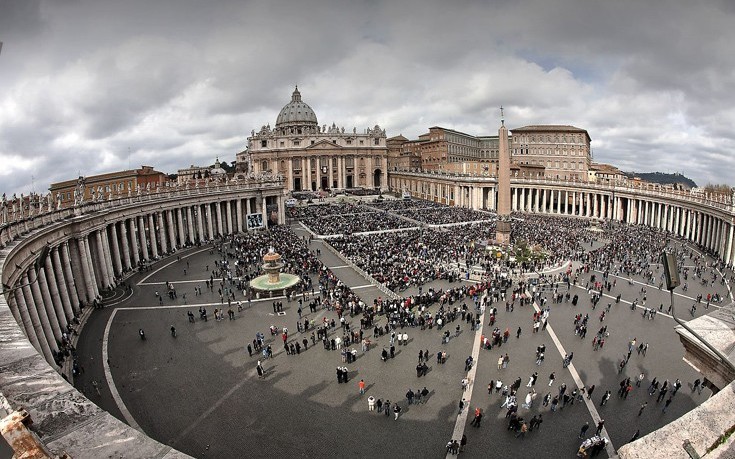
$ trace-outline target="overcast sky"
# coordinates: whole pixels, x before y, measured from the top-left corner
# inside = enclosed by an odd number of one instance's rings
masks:
[[[589,130],[595,161],[614,164],[624,170],[681,172],[703,185],[709,182],[735,184],[735,2],[728,0],[690,1],[566,0],[341,1],[87,0],[0,0],[0,192],[46,191],[51,182],[148,164],[170,174],[185,166],[212,164],[216,156],[229,163],[245,147],[248,134],[266,124],[274,125],[278,112],[288,102],[295,83],[321,123],[361,129],[378,124],[391,136],[402,134],[412,140],[435,124],[476,135],[497,134],[500,104],[505,107],[506,124],[511,128],[531,124],[569,124]]]

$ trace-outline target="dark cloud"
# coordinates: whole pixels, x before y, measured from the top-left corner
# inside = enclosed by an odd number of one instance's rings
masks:
[[[701,183],[732,182],[735,113],[731,88],[735,86],[735,56],[730,50],[735,38],[733,3],[722,0],[711,2],[569,2],[564,0],[482,1],[321,1],[317,2],[165,0],[150,2],[0,0],[0,41],[5,41],[0,65],[0,129],[0,158],[7,167],[0,173],[7,192],[30,189],[32,176],[51,181],[148,164],[169,172],[193,164],[211,164],[216,157],[229,162],[244,148],[250,131],[275,122],[279,109],[287,102],[296,83],[322,123],[361,129],[378,123],[392,135],[416,137],[435,124],[479,135],[494,134],[499,123],[498,106],[506,106],[506,122],[513,127],[534,123],[574,124],[591,132],[595,159],[629,170],[679,171]]]

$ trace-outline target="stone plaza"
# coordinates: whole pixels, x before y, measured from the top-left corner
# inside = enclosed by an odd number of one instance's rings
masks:
[[[573,456],[579,447],[580,426],[589,421],[592,435],[599,418],[605,419],[605,433],[615,449],[628,442],[638,430],[641,437],[697,406],[711,394],[708,388],[699,393],[690,389],[698,374],[682,360],[683,350],[668,312],[668,293],[642,275],[609,275],[615,285],[592,310],[587,284],[593,274],[600,280],[601,272],[581,272],[568,291],[579,298],[576,307],[569,301],[552,303],[550,284],[528,285],[529,292],[536,289],[550,311],[547,329],[533,333],[534,306],[515,301],[510,312],[503,301],[491,305],[499,309],[494,326],[510,330],[511,337],[500,348],[473,350],[481,335],[491,332],[486,309],[481,330],[474,331],[460,318],[442,328],[399,327],[396,331],[408,334],[408,344],[397,346],[395,357],[383,363],[380,350],[389,347],[389,334],[373,338],[372,327],[363,331],[372,340],[368,352],[355,343],[357,361],[345,365],[338,351],[325,350],[320,341],[312,342],[309,331],[296,332],[299,303],[282,297],[246,300],[240,292],[234,296],[244,307],[231,319],[201,321],[198,309],[237,308],[222,301],[215,289],[196,296],[195,287],[203,288],[221,253],[210,245],[180,251],[125,281],[133,290],[117,289],[117,296],[106,300],[107,307],[90,315],[77,347],[84,370],[74,384],[96,403],[159,441],[195,457],[235,457],[249,450],[262,454],[311,456],[343,453],[369,457],[437,457],[446,455],[446,441],[465,433],[468,442],[462,454],[477,457]],[[387,296],[357,268],[327,248],[325,240],[312,239],[308,248],[367,305]],[[501,379],[508,387],[519,377],[522,382],[518,395],[519,413],[528,422],[532,416],[542,414],[544,423],[521,438],[509,429],[501,393],[488,394],[487,383]],[[562,382],[571,390],[596,385],[588,406],[580,402],[552,411],[541,403],[546,393],[557,395]],[[687,291],[676,291],[679,315],[687,314],[698,294],[728,296],[727,286],[717,282],[705,285],[692,280]],[[262,355],[249,356],[246,347],[260,331],[273,347],[274,357],[264,360],[265,378],[258,378],[255,365]],[[662,412],[665,402],[647,394],[652,378],[672,384],[678,378],[683,384],[666,413]],[[316,291],[304,293],[303,317],[322,323],[324,318],[338,320],[332,336],[341,335],[337,312],[323,309],[310,312],[304,304],[319,294],[317,277],[312,275]],[[269,327],[289,328],[289,340],[308,340],[308,347],[295,356],[284,353],[280,335],[269,334]],[[369,396],[401,405],[399,420],[367,409]],[[530,375],[538,371],[537,396],[530,409],[520,407]],[[621,373],[617,368],[633,339],[650,344],[645,357],[635,351]],[[454,282],[435,280],[422,285],[422,291],[474,285],[465,279]],[[589,314],[589,336],[582,340],[574,332],[574,315]],[[417,378],[415,367],[421,350],[429,350],[428,375]],[[97,396],[91,381],[105,381],[105,361],[109,364],[107,380],[116,386],[116,398],[105,385]],[[466,391],[461,386],[466,374],[465,360],[475,354],[475,372]],[[430,394],[420,404],[407,404],[407,390],[420,391],[425,386]],[[593,351],[592,338],[601,326],[609,327],[602,350]],[[604,232],[589,238],[588,250],[603,247],[610,235]],[[628,376],[633,382],[633,392],[624,398],[618,397],[619,382]],[[348,384],[337,384],[334,368],[344,366],[349,368]],[[294,221],[291,229],[301,238],[312,236],[307,228]],[[476,312],[471,296],[444,307],[468,306],[469,312]],[[481,428],[469,426],[477,407],[484,413]],[[546,345],[546,360],[538,367],[535,356],[538,345]],[[641,316],[644,309],[662,307],[653,320]],[[567,262],[548,267],[549,276],[566,270]],[[497,358],[507,353],[510,359],[507,368],[498,370]],[[399,294],[404,297],[420,293],[414,284]],[[561,361],[566,353],[574,352],[572,364],[565,368]],[[711,259],[688,247],[699,264]],[[167,282],[176,288],[176,299],[165,296]],[[608,404],[599,406],[606,389],[613,393]],[[437,364],[436,353],[446,351],[446,364]],[[273,301],[283,302],[283,313],[274,313]],[[359,329],[359,317],[347,316],[347,322]],[[357,383],[362,379],[366,385],[365,395],[360,395]],[[693,314],[707,314],[704,300]],[[602,321],[598,318],[609,302],[613,305]],[[458,416],[461,399],[468,400],[462,416]],[[650,268],[658,279],[662,270],[653,263]],[[640,388],[634,383],[640,373],[645,374]],[[686,256],[684,266],[695,266],[695,260]],[[566,284],[559,281],[558,292],[566,294]],[[188,310],[197,316],[193,324],[187,320]],[[446,330],[451,331],[448,344],[441,340]],[[435,302],[427,310],[434,315],[439,307]],[[140,328],[145,329],[146,341],[137,337]],[[174,339],[168,331],[173,324],[178,332]],[[386,317],[378,315],[378,324],[385,327]],[[710,308],[720,308],[722,303],[711,302]],[[584,262],[573,261],[575,271]],[[549,387],[551,372],[557,377]],[[649,405],[638,415],[642,403]]]

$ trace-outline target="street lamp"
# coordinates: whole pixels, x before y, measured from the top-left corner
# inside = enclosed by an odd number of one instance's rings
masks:
[[[675,255],[664,251],[661,256],[661,260],[664,270],[664,275],[667,289],[670,293],[671,316],[676,322],[715,354],[722,364],[726,365],[733,371],[735,371],[735,366],[728,358],[690,327],[683,321],[676,317],[674,307],[674,289],[681,284],[680,282]]]

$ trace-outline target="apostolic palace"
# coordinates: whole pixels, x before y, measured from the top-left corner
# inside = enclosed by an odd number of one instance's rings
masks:
[[[97,407],[69,383],[68,366],[60,365],[59,349],[70,324],[102,300],[102,293],[114,288],[134,271],[177,250],[245,231],[260,231],[265,226],[287,224],[287,200],[296,192],[326,195],[352,192],[396,195],[489,212],[498,210],[500,141],[497,131],[500,123],[488,121],[489,133],[477,136],[437,126],[412,141],[400,135],[389,137],[381,126],[357,127],[321,123],[296,87],[272,126],[268,123],[251,132],[244,150],[237,153],[232,174],[219,169],[210,175],[194,165],[174,180],[148,167],[96,177],[84,177],[51,185],[50,194],[3,198],[0,214],[0,331],[0,400],[5,408],[4,434],[19,435],[11,421],[31,417],[34,434],[49,452],[68,452],[71,457],[119,457],[121,445],[132,445],[146,457],[183,457]],[[590,135],[585,129],[566,125],[529,125],[509,129],[510,209],[514,212],[595,219],[599,225],[610,222],[659,228],[692,243],[729,265],[735,262],[735,194],[709,194],[627,178],[613,166],[593,162]],[[689,362],[697,363],[704,374],[711,365],[708,352],[693,340],[685,344]],[[727,387],[735,376],[714,368],[708,378],[719,388]]]

